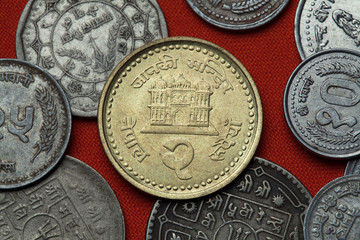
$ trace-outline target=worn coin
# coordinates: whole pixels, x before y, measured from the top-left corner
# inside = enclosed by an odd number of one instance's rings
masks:
[[[78,160],[69,156],[65,156],[55,171],[50,174],[43,180],[38,182],[30,187],[24,188],[17,190],[0,192],[0,239],[20,239],[24,240],[47,239],[62,240],[85,239],[94,239],[125,240],[125,232],[123,216],[117,198],[108,184],[95,170]]]
[[[360,42],[360,5],[351,0],[329,0],[325,1],[309,0],[300,0],[295,19],[295,35],[297,47],[301,57],[303,59],[313,54],[326,49],[343,48],[355,50],[359,50]]]
[[[298,240],[303,239],[303,219],[308,205],[312,197],[305,187],[290,173],[278,165],[264,159],[255,157],[238,179],[220,192],[208,197],[191,201],[165,201],[161,200],[156,202],[148,222],[146,240],[169,239],[175,239],[188,240],[192,239],[215,240],[252,240],[269,239]]]
[[[348,162],[345,172],[345,175],[350,175],[355,174],[360,175],[360,160],[352,160]]]
[[[57,82],[48,74],[35,65],[25,62],[12,59],[0,59],[0,173],[0,189],[7,189],[24,186],[37,180],[49,172],[58,162],[64,153],[68,143],[71,130],[71,113],[69,104],[64,92]]]
[[[230,0],[187,0],[187,2],[190,6],[201,18],[214,25],[222,28],[234,30],[238,30],[254,28],[262,25],[268,22],[278,15],[285,7],[288,4],[289,0],[236,0],[238,1]]]
[[[128,54],[136,48],[155,39],[167,37],[167,29],[165,20],[160,8],[155,0],[91,0],[53,0],[49,1],[37,0],[30,0],[25,8],[18,25],[16,44],[17,57],[38,65],[47,70],[60,84],[68,96],[73,114],[78,116],[93,117],[97,116],[97,108],[102,89],[108,76],[116,65]]]
[[[305,240],[336,240],[340,239],[347,240],[355,240],[360,239],[360,188],[360,176],[356,175],[351,175],[338,178],[332,181],[322,188],[315,196],[311,202],[306,212],[304,227],[304,232]]]
[[[360,130],[359,106],[360,98],[360,84],[357,82],[360,77],[360,57],[359,53],[351,50],[327,50],[310,57],[301,63],[292,74],[287,84],[284,96],[284,111],[287,122],[291,130],[296,137],[302,144],[315,153],[327,157],[341,159],[353,157],[360,154],[359,138]]]
[[[241,63],[233,56],[218,46],[200,39],[181,37],[176,37],[157,41],[135,51],[116,67],[106,84],[100,101],[98,123],[101,140],[108,157],[120,174],[137,187],[151,194],[165,198],[186,199],[207,195],[223,187],[236,178],[251,160],[259,141],[262,127],[262,111],[259,94],[250,75]]]

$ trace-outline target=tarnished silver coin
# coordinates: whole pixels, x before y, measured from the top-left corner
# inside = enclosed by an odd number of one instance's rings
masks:
[[[56,165],[63,155],[68,143],[71,130],[71,113],[69,104],[64,92],[57,82],[48,74],[33,64],[12,59],[0,59],[0,173],[0,189],[9,189],[23,186],[33,182],[44,176]]]
[[[359,81],[360,75],[360,56],[358,52],[347,50],[328,50],[309,57],[298,66],[291,76],[287,84],[284,96],[284,111],[287,122],[292,132],[301,143],[316,154],[327,157],[341,159],[354,157],[360,154],[360,142],[359,138],[360,130],[360,85]]]
[[[113,68],[128,54],[135,49],[155,39],[167,37],[167,29],[165,20],[156,0],[55,0],[48,1],[38,0],[30,0],[24,9],[18,25],[16,44],[17,57],[38,65],[47,70],[60,84],[66,92],[70,102],[72,113],[77,116],[96,117],[99,99],[104,85]]]
[[[306,212],[304,230],[304,240],[356,240],[360,239],[360,176],[356,175],[351,175],[338,178],[332,181],[322,188],[315,196],[311,202]]]
[[[345,172],[345,175],[351,175],[353,174],[360,175],[360,160],[352,160],[348,162]]]
[[[72,157],[65,156],[60,163],[58,168],[43,180],[38,182],[30,187],[12,191],[4,191],[0,192],[0,239],[11,239],[32,240],[49,239],[56,240],[91,240],[89,239],[125,240],[125,232],[123,216],[120,206],[116,197],[112,190],[105,180],[93,169],[84,163]]]
[[[298,240],[303,239],[303,221],[307,207],[312,197],[305,187],[290,173],[276,164],[261,158],[254,158],[237,180],[220,192],[216,193],[209,197],[190,201],[156,201],[148,222],[146,237],[147,240],[169,239],[174,240],[269,240]]]
[[[343,48],[355,50],[360,50],[360,6],[357,1],[349,0],[300,0],[295,19],[295,36],[298,50],[302,59],[326,49]]]
[[[227,29],[238,30],[254,28],[262,25],[268,22],[278,15],[285,7],[288,4],[289,0],[238,0],[187,0],[187,2],[195,12],[195,13],[208,22],[216,26]]]

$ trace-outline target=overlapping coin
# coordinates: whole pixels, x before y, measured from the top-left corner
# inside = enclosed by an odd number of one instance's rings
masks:
[[[23,11],[18,27],[16,49],[18,58],[34,63],[47,70],[60,84],[68,96],[73,114],[78,116],[95,117],[97,113],[97,108],[102,89],[108,76],[121,59],[135,49],[155,39],[167,37],[166,23],[160,8],[155,0],[127,1],[115,0],[53,0],[49,1],[37,0],[30,0]]]
[[[320,190],[315,196],[308,207],[305,218],[304,232],[305,240],[336,240],[340,239],[347,240],[351,240],[360,239],[360,226],[359,222],[360,212],[360,176],[356,175],[351,175],[338,178],[329,183]]]
[[[360,13],[359,15],[360,5],[350,0],[333,1],[335,0],[322,1],[310,0],[300,0],[295,19],[295,36],[298,50],[302,59],[316,53],[327,49],[344,48],[355,50],[359,50],[360,40]]]
[[[250,75],[237,59],[220,47],[200,39],[181,37],[177,37],[156,41],[136,50],[117,66],[106,84],[100,101],[98,118],[100,137],[107,156],[120,174],[137,187],[153,195],[174,199],[187,199],[207,195],[223,187],[236,178],[251,160],[259,141],[262,127],[262,111],[259,94]]]
[[[240,177],[220,192],[205,198],[188,201],[179,201],[173,202],[161,200],[156,202],[149,219],[146,236],[146,240],[171,239],[236,240],[268,240],[272,239],[293,240],[303,239],[303,220],[307,206],[311,200],[311,196],[304,186],[290,173],[276,164],[260,158],[254,158]]]
[[[11,59],[0,59],[0,94],[1,98],[0,103],[0,189],[7,189],[24,186],[37,180],[49,172],[58,162],[62,156],[67,146],[71,130],[71,113],[69,104],[64,92],[57,82],[47,73],[36,66],[29,63]]]
[[[360,160],[352,160],[350,161],[349,161],[346,167],[345,174],[346,175],[350,175],[355,174],[360,175]]]
[[[291,76],[287,84],[284,96],[284,111],[287,122],[291,130],[296,137],[302,144],[315,153],[327,157],[339,159],[354,157],[360,155],[360,143],[359,139],[360,129],[359,107],[360,97],[360,85],[358,81],[360,74],[360,56],[358,52],[347,50],[331,50],[319,53],[308,58],[299,65]]]
[[[268,22],[278,15],[285,7],[288,4],[289,0],[242,0],[238,1],[222,0],[187,0],[187,2],[194,11],[202,18],[208,22],[216,26],[227,29],[238,30],[254,28],[262,25]]]
[[[63,240],[68,239],[94,239],[125,240],[125,230],[122,212],[116,197],[108,184],[97,172],[87,165],[76,159],[66,155],[54,172],[53,172],[44,179],[29,187],[14,191],[4,191],[0,192],[0,239],[20,239],[24,240],[45,239]]]

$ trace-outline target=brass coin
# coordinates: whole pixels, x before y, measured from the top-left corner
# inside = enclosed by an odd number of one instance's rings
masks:
[[[101,141],[108,157],[119,173],[132,184],[145,192],[161,197],[172,199],[189,199],[207,195],[220,189],[236,178],[248,164],[253,156],[259,141],[262,127],[262,110],[260,98],[254,82],[244,66],[232,55],[218,46],[200,39],[183,37],[176,37],[156,41],[138,49],[123,60],[111,74],[100,99],[98,121]]]

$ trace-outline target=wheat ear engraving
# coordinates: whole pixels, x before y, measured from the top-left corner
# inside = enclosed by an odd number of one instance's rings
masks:
[[[40,132],[40,141],[37,141],[35,146],[33,147],[38,149],[30,161],[32,164],[36,158],[43,150],[48,154],[52,148],[54,142],[58,127],[56,106],[50,94],[46,88],[39,89],[39,87],[36,91],[36,98],[38,101],[41,108],[43,117],[43,121],[42,126]]]

